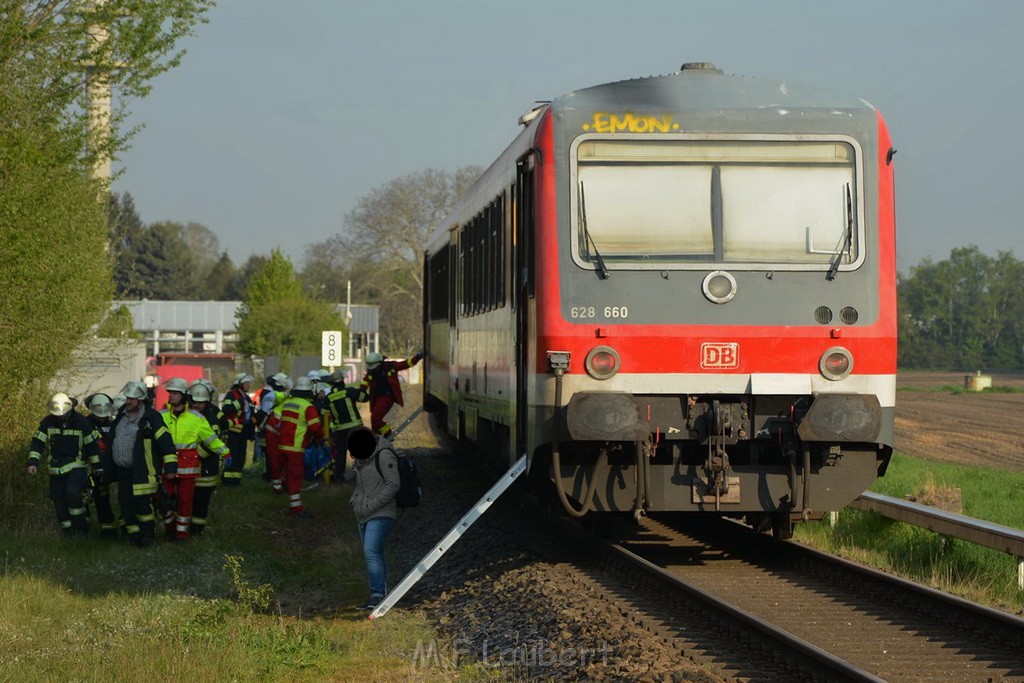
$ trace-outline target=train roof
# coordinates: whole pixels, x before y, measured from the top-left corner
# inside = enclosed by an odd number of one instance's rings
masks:
[[[677,72],[607,83],[572,91],[554,99],[551,104],[553,111],[637,106],[647,102],[648,106],[676,110],[691,110],[810,109],[875,110],[870,103],[858,97],[832,89],[770,79],[726,74],[709,62],[687,63]]]

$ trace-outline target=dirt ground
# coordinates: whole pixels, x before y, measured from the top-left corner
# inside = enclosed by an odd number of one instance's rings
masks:
[[[987,466],[1024,472],[1024,393],[969,393],[953,394],[936,390],[945,386],[964,387],[964,373],[938,373],[908,372],[897,375],[895,446],[898,451],[911,456],[943,461]],[[991,373],[993,387],[1013,387],[1024,390],[1024,373],[1012,374]]]

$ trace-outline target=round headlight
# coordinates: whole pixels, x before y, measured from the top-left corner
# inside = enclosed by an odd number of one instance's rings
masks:
[[[841,347],[833,347],[825,351],[821,357],[819,363],[819,369],[822,375],[827,379],[835,381],[842,379],[849,375],[852,371],[854,363],[852,356],[849,351]]]
[[[592,349],[588,354],[585,361],[585,366],[587,373],[596,379],[604,380],[613,376],[619,371],[620,363],[620,358],[617,352],[613,348],[606,346],[599,346]]]
[[[702,283],[702,290],[706,298],[710,301],[717,304],[723,304],[732,300],[736,294],[737,286],[735,278],[728,272],[719,270],[709,273],[704,279]]]

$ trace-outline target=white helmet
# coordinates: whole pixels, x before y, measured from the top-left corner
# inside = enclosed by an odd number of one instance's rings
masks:
[[[113,403],[110,397],[104,393],[98,393],[87,397],[85,404],[91,413],[97,417],[101,418],[105,418],[110,416],[113,410]]]
[[[126,398],[139,399],[143,399],[147,398],[147,391],[142,382],[136,381],[129,381],[124,387],[121,392]]]
[[[165,390],[169,392],[178,392],[184,394],[188,392],[188,385],[184,379],[179,377],[175,377],[167,381],[164,386]]]
[[[250,383],[254,381],[254,378],[250,374],[244,373],[239,373],[235,375],[234,381],[234,385],[239,385],[244,384],[248,382]]]
[[[292,391],[294,387],[294,382],[291,378],[287,376],[283,376],[279,381],[283,391],[288,392]]]
[[[189,397],[192,402],[209,402],[211,399],[211,393],[208,387],[204,384],[200,382],[195,382],[188,389],[188,393]]]
[[[382,363],[383,357],[380,353],[376,352],[369,352],[366,357],[366,364],[369,369],[374,369]]]
[[[305,376],[313,382],[319,381],[320,374],[320,370],[310,370]]]
[[[299,377],[294,384],[294,391],[304,391],[313,392],[313,381],[308,377]]]
[[[54,395],[49,402],[49,410],[51,415],[59,417],[67,415],[72,410],[73,406],[72,399],[65,393],[61,392]]]
[[[114,412],[119,411],[124,405],[126,401],[126,397],[124,393],[120,393],[114,397],[112,401],[112,408]]]

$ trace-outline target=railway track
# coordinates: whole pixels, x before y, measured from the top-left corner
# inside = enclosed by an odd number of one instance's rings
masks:
[[[676,613],[664,602],[638,606],[649,611],[648,622],[661,636],[677,639],[696,661],[708,660],[723,675],[733,678],[919,681],[1024,681],[1024,620],[962,600],[789,543],[777,543],[725,521],[687,523],[647,519],[639,530],[610,548],[615,556],[638,566],[669,585],[686,587],[685,592],[759,631],[764,642],[752,644],[770,656],[767,667],[729,664],[746,660],[727,642],[716,655],[711,647],[688,644],[696,613]]]

